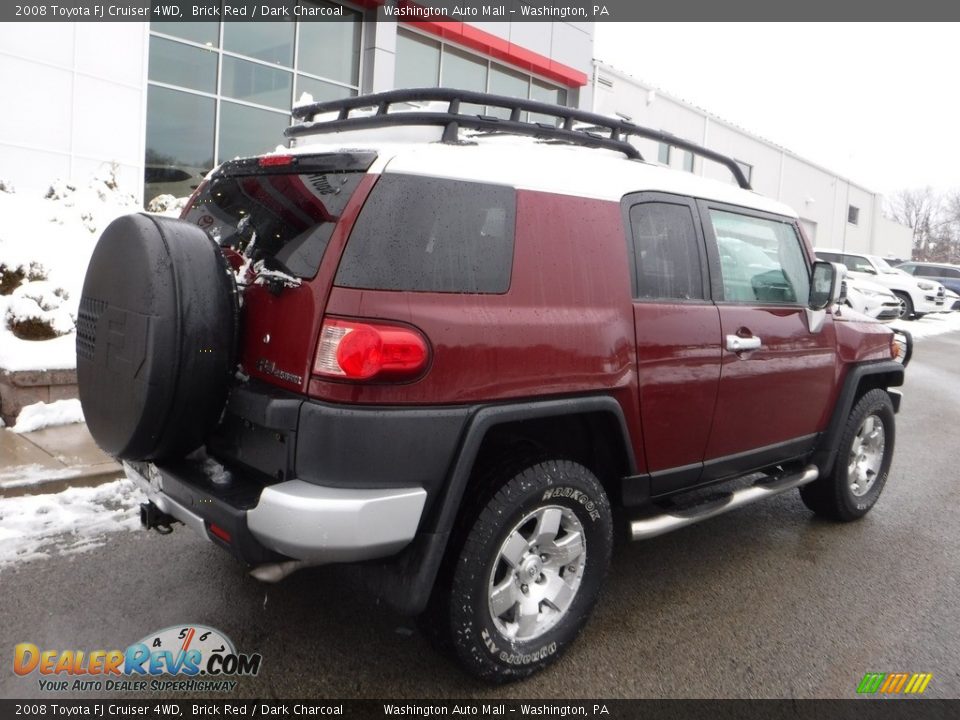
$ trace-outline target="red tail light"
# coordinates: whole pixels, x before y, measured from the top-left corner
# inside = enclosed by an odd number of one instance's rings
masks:
[[[290,155],[268,155],[260,158],[258,162],[260,167],[284,166],[293,164],[294,157]]]
[[[425,369],[429,356],[426,338],[413,328],[327,318],[323,323],[313,369],[314,375],[351,380],[402,380],[415,378]]]

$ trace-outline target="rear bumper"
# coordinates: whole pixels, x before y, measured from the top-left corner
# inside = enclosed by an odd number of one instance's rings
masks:
[[[292,480],[265,488],[256,507],[247,512],[247,521],[251,534],[265,546],[289,557],[313,563],[348,562],[388,556],[400,551],[413,539],[420,521],[427,493],[422,488],[372,489],[351,489],[323,487],[298,480]]]
[[[471,408],[465,407],[370,407],[324,403],[252,381],[232,389],[223,418],[208,440],[205,457],[158,463],[126,463],[127,474],[142,487],[159,511],[171,515],[251,566],[295,560],[307,564],[361,561],[392,556],[402,551],[427,524],[432,502],[444,486]]]
[[[421,488],[357,489],[331,488],[294,480],[263,486],[257,495],[252,481],[209,461],[192,460],[161,466],[150,463],[123,463],[127,476],[141,488],[153,504],[202,536],[226,549],[243,562],[252,566],[292,559],[314,564],[357,561],[389,556],[402,550],[415,537],[426,499],[426,491]]]

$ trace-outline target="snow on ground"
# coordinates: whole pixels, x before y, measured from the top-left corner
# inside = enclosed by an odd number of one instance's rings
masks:
[[[0,468],[0,490],[30,486],[52,480],[59,480],[74,477],[82,473],[82,469],[68,468],[56,470],[42,464],[32,464],[28,465],[18,465],[11,468]]]
[[[914,340],[917,340],[950,332],[960,331],[960,310],[948,313],[929,314],[918,320],[910,321],[897,321],[891,324],[891,327],[905,330],[911,334]]]
[[[137,529],[139,525],[138,504],[143,501],[142,493],[128,480],[124,479],[91,488],[74,488],[55,494],[17,497],[0,499],[0,573],[6,567],[18,562],[60,554],[67,554],[89,550],[102,544],[102,536],[107,533]]]
[[[49,340],[29,341],[18,338],[10,331],[5,320],[8,306],[11,300],[11,296],[0,296],[0,369],[12,371],[31,370],[51,370],[72,369],[76,367],[76,338],[74,332]]]
[[[26,433],[52,426],[84,422],[84,417],[79,399],[65,399],[49,403],[39,402],[22,408],[15,424],[10,430],[16,433]]]

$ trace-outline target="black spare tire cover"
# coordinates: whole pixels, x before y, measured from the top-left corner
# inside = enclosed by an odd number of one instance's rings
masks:
[[[98,445],[113,456],[130,460],[156,460],[183,456],[200,446],[222,411],[234,362],[238,309],[236,285],[230,268],[217,245],[202,229],[180,220],[143,214],[132,214],[118,218],[105,229],[93,253],[84,282],[77,323],[77,366],[80,399],[87,425]]]

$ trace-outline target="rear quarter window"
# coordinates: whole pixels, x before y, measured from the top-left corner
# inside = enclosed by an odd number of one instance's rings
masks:
[[[509,290],[513,257],[516,206],[515,189],[504,186],[408,175],[387,175],[377,182],[356,221],[337,273],[336,285],[349,288],[403,291],[502,294]]]

